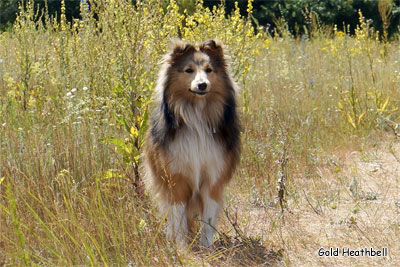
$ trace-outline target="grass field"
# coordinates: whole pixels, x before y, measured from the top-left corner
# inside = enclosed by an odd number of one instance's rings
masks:
[[[360,24],[354,36],[335,29],[312,24],[306,36],[294,38],[282,20],[272,36],[262,29],[255,30],[248,19],[240,16],[238,10],[226,17],[222,7],[210,11],[198,5],[193,13],[185,13],[173,2],[166,6],[155,0],[133,6],[124,1],[99,1],[89,9],[82,1],[81,11],[82,19],[68,23],[62,14],[58,20],[35,12],[30,4],[22,10],[12,30],[0,34],[0,265],[93,266],[167,266],[176,265],[191,266],[260,265],[287,266],[378,265],[393,266],[400,265],[400,110],[400,44],[398,36],[389,41],[381,40],[360,13]],[[242,154],[240,166],[225,195],[225,210],[221,213],[215,252],[177,248],[164,237],[165,218],[159,216],[151,198],[141,187],[141,150],[149,112],[152,108],[151,97],[161,57],[168,47],[169,40],[179,35],[186,41],[200,41],[216,37],[224,42],[232,60],[232,71],[241,88]],[[388,257],[318,257],[318,249],[325,248],[375,249],[388,248]]]

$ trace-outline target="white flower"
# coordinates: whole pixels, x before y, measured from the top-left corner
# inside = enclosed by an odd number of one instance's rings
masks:
[[[76,92],[77,90],[78,89],[74,88],[70,91],[72,92]]]
[[[86,86],[81,89],[84,91],[88,90],[88,86],[87,88]]]
[[[71,96],[72,94],[73,93],[69,92],[65,95],[67,96]]]

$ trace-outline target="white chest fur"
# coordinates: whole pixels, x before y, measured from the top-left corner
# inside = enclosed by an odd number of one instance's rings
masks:
[[[214,137],[214,130],[207,126],[202,119],[200,112],[196,112],[194,109],[189,112],[181,113],[181,114],[186,124],[178,130],[175,136],[174,141],[170,143],[168,151],[169,151],[171,161],[169,167],[173,173],[180,173],[191,179],[195,191],[197,191],[201,182],[201,171],[205,171],[209,177],[211,185],[215,183],[224,167],[225,164],[223,154],[223,146],[217,142]]]

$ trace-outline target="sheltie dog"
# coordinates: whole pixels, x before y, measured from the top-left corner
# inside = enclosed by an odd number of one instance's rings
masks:
[[[175,40],[171,51],[164,56],[156,86],[155,109],[151,118],[151,124],[147,133],[144,157],[146,187],[151,196],[155,198],[168,221],[166,230],[168,238],[178,243],[188,242],[200,225],[200,243],[206,247],[212,247],[215,228],[218,212],[221,208],[223,196],[223,189],[231,178],[239,161],[240,153],[240,131],[238,117],[236,109],[236,99],[238,92],[238,88],[229,70],[228,60],[224,53],[222,45],[219,41],[212,40],[197,44],[187,43],[180,40]]]

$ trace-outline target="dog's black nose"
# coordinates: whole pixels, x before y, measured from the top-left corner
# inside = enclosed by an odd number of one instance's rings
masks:
[[[198,89],[202,91],[206,89],[207,87],[207,83],[203,82],[203,83],[198,84]]]

